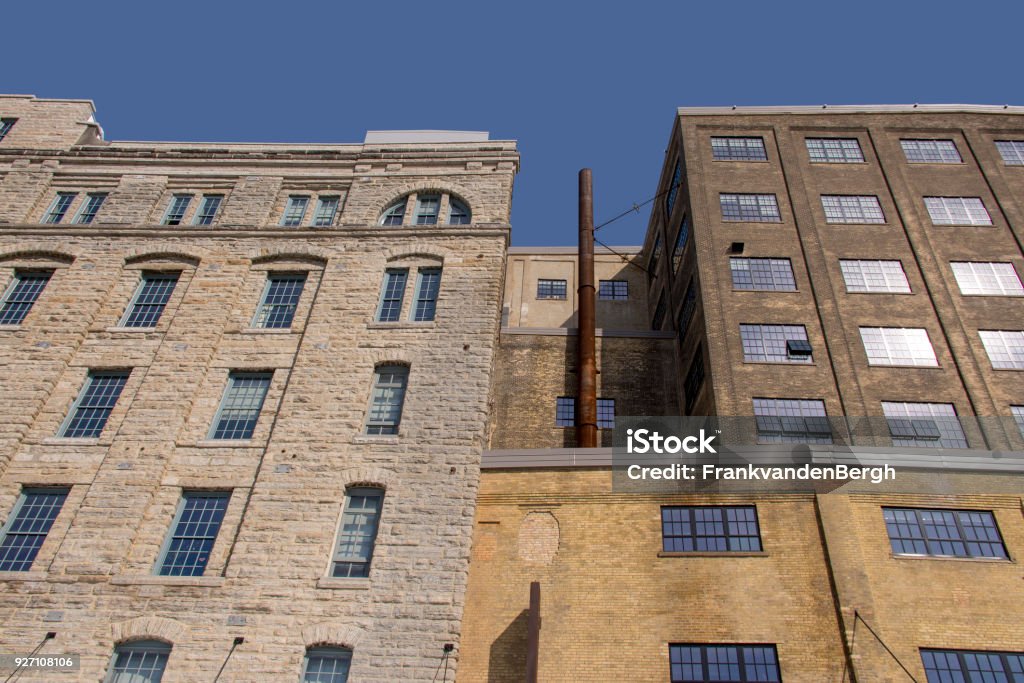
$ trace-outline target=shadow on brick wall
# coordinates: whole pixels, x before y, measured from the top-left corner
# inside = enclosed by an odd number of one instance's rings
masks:
[[[520,683],[524,679],[526,660],[529,610],[524,609],[506,628],[492,644],[490,650],[488,672],[488,683]]]

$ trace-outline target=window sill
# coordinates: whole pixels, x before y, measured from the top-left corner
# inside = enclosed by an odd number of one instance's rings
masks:
[[[90,438],[86,438],[80,437],[76,438],[56,437],[48,437],[41,440],[41,445],[105,445],[110,442],[101,443],[100,437]]]
[[[732,292],[749,293],[793,294],[799,293],[802,290],[792,289],[740,289],[733,287]]]
[[[350,443],[357,444],[383,444],[396,445],[400,443],[400,439],[399,435],[358,435],[353,437]]]
[[[933,222],[931,226],[940,228],[947,227],[965,227],[988,228],[995,227],[994,223],[984,224],[960,224],[940,223],[938,224]]]
[[[763,551],[705,551],[683,552],[669,552],[663,551],[656,554],[660,558],[686,558],[690,557],[707,558],[748,557],[767,557],[769,554]]]
[[[959,557],[920,555],[898,554],[892,552],[891,557],[896,560],[909,560],[913,561],[922,560],[930,560],[980,563],[1012,564],[1017,564],[1012,558],[967,557]]]
[[[907,369],[930,370],[941,370],[944,368],[940,365],[923,365],[901,364],[890,364],[872,363],[869,361],[868,366],[872,368],[896,368]]]
[[[147,575],[122,575],[111,577],[110,581],[111,585],[152,585],[198,587],[219,587],[224,584],[225,578],[221,576],[169,576]]]
[[[771,162],[767,159],[717,159],[713,158],[712,161],[715,163],[758,163],[767,164]]]
[[[814,362],[779,361],[752,361],[744,360],[743,365],[759,365],[782,366],[799,366],[814,367],[818,364]]]
[[[202,448],[254,448],[260,446],[254,443],[252,439],[239,440],[219,439],[206,439],[195,442],[195,447]]]
[[[351,578],[329,577],[322,577],[317,582],[316,586],[318,589],[339,590],[369,590],[371,586],[369,578]]]
[[[0,571],[0,581],[41,581],[45,580],[47,576],[47,572],[43,571],[30,571]]]
[[[255,328],[247,327],[239,330],[239,334],[258,334],[256,335],[265,334],[298,334],[298,332],[290,327],[288,328]]]
[[[436,321],[424,321],[420,322],[408,321],[380,322],[374,321],[367,323],[367,329],[432,329],[436,327]]]
[[[826,225],[835,226],[854,226],[877,227],[891,227],[887,222],[832,222],[826,221]]]
[[[4,324],[0,326],[0,331],[10,331],[22,329],[23,326],[20,324]]]
[[[165,331],[157,326],[151,327],[131,327],[111,326],[102,329],[103,332],[112,333],[125,333],[134,334],[158,332],[162,332]]]

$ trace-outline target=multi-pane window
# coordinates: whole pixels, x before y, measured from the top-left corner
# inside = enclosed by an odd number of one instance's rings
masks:
[[[1024,652],[1007,652],[940,650],[921,649],[921,656],[928,683],[1019,683],[1024,680]]]
[[[600,429],[614,429],[615,423],[615,399],[598,398],[597,401],[597,427]]]
[[[897,293],[910,293],[911,289],[900,260],[840,260],[841,269],[845,284],[848,292],[874,292]]]
[[[697,396],[704,382],[705,376],[704,361],[702,345],[698,345],[685,377],[684,383],[685,401],[685,409],[689,414],[696,402]]]
[[[68,489],[24,489],[21,494],[2,532],[2,541],[0,541],[0,571],[28,571],[63,505],[68,493]]]
[[[691,278],[684,295],[683,305],[681,306],[677,321],[677,327],[681,341],[685,338],[689,325],[693,317],[697,303],[697,295],[695,282]]]
[[[667,311],[667,306],[665,292],[663,291],[659,298],[652,318],[651,329],[655,331],[659,331],[662,329]]]
[[[720,203],[723,221],[740,222],[782,222],[775,194],[734,194],[720,193]]]
[[[926,330],[922,328],[902,328],[860,327],[860,333],[870,365],[886,365],[936,367],[938,363]]]
[[[664,552],[694,552],[747,551],[758,552],[762,550],[755,506],[722,506],[704,507],[682,506],[666,506],[661,508],[663,547]]]
[[[730,265],[733,288],[739,290],[780,291],[796,291],[796,285],[790,260],[785,258],[747,258],[738,257],[730,259]]]
[[[346,492],[345,505],[334,554],[331,576],[336,577],[368,577],[381,513],[384,492],[380,489],[372,488],[351,488]]]
[[[675,164],[672,176],[671,184],[667,191],[665,202],[666,221],[671,217],[678,194],[681,188],[682,176],[682,162],[680,158]]]
[[[983,262],[951,262],[951,267],[960,289],[963,295],[985,295],[1024,296],[1024,286],[1011,263]]]
[[[13,118],[0,118],[0,142],[4,139],[13,127],[17,120]]]
[[[812,357],[805,326],[801,325],[776,325],[740,324],[740,331],[745,362],[812,363]]]
[[[193,219],[193,224],[203,226],[212,224],[222,203],[223,199],[223,195],[203,195],[198,209]]]
[[[671,683],[704,683],[747,682],[780,683],[782,679],[775,645],[724,645],[670,644]]]
[[[252,328],[279,329],[286,329],[291,326],[306,279],[306,275],[302,273],[268,273],[267,279],[262,297],[252,324]]]
[[[537,299],[558,299],[562,300],[566,299],[567,291],[567,281],[563,279],[539,279],[537,285]]]
[[[831,224],[878,224],[885,223],[885,218],[877,197],[872,195],[863,196],[843,195],[822,195],[821,200],[827,222]]]
[[[1009,141],[996,141],[995,144],[1003,160],[1006,165],[1024,165],[1024,140],[1011,140]]]
[[[908,163],[933,163],[956,164],[963,163],[954,141],[946,139],[932,140],[926,139],[901,139],[900,142]]]
[[[347,683],[351,661],[352,651],[344,648],[324,647],[307,648],[303,672],[302,683]]]
[[[162,223],[165,225],[180,225],[182,222],[193,198],[192,194],[175,194],[172,197],[164,216]]]
[[[714,160],[738,161],[766,161],[767,157],[763,137],[711,137],[711,144]]]
[[[894,446],[921,447],[968,448],[968,443],[953,405],[946,403],[881,402],[883,413],[886,418]]]
[[[157,565],[157,574],[165,576],[199,576],[203,575],[226,511],[230,496],[230,492],[186,491],[182,495],[174,521]]]
[[[128,379],[128,372],[94,372],[89,374],[85,384],[73,405],[59,433],[62,438],[94,438],[99,437]]]
[[[992,512],[971,510],[900,508],[885,507],[883,513],[892,550],[896,554],[922,555],[944,557],[997,558],[1007,559],[1007,553]]]
[[[401,226],[404,220],[406,208],[407,198],[402,198],[399,202],[391,206],[382,214],[381,221],[381,225],[388,226]]]
[[[41,223],[50,224],[59,224],[66,214],[77,194],[72,192],[59,192],[44,215]]]
[[[992,220],[982,201],[979,197],[924,197],[925,206],[934,225],[992,225]]]
[[[0,325],[18,325],[23,321],[47,284],[53,271],[22,272],[15,272],[11,282],[0,301]]]
[[[366,433],[370,435],[397,435],[401,419],[409,372],[408,367],[394,365],[380,366],[376,368],[366,429]]]
[[[416,207],[414,218],[414,224],[419,225],[437,225],[441,199],[440,195],[430,194],[422,194],[417,196]]]
[[[1023,438],[1024,436],[1024,405],[1011,405],[1010,407],[1013,418]]]
[[[471,213],[467,205],[453,197],[449,198],[449,212],[448,225],[466,225],[471,223]]]
[[[805,141],[811,162],[840,163],[861,163],[865,161],[857,138],[806,138]]]
[[[400,320],[403,298],[409,271],[405,269],[386,269],[380,300],[376,316],[376,322],[393,322]]]
[[[118,645],[115,650],[114,659],[110,673],[103,683],[160,683],[165,670],[171,646],[163,642],[152,640],[141,640]]]
[[[136,328],[148,328],[156,326],[174,290],[179,278],[179,273],[143,273],[141,280],[133,297],[120,323],[121,327]]]
[[[107,197],[107,193],[88,193],[77,214],[71,222],[75,224],[88,224],[92,223]]]
[[[575,397],[556,397],[556,406],[555,427],[571,427],[575,426]]]
[[[272,377],[271,373],[250,373],[234,372],[229,375],[228,382],[208,438],[219,440],[242,440],[252,438]]]
[[[442,272],[441,268],[433,267],[429,268],[420,268],[418,274],[412,319],[416,322],[434,321],[436,308]]]
[[[660,234],[656,236],[652,249],[652,254],[648,266],[647,274],[650,279],[656,278],[658,274],[658,267],[662,254],[662,248],[661,237]]]
[[[302,223],[309,204],[309,197],[304,195],[290,195],[288,199],[285,210],[282,216],[281,225],[287,227],[293,227],[300,226]]]
[[[804,443],[827,444],[833,443],[831,426],[826,414],[823,400],[805,399],[779,399],[753,398],[753,407],[759,443]]]
[[[680,266],[682,262],[686,244],[688,240],[690,232],[690,224],[688,215],[684,214],[681,221],[675,244],[672,251],[672,263],[673,273],[678,272]]]
[[[599,280],[598,299],[603,300],[628,300],[628,281],[624,280]]]
[[[340,197],[335,196],[323,196],[318,198],[316,207],[314,213],[312,224],[315,227],[328,227],[332,225],[339,206]]]
[[[1024,331],[1006,331],[980,330],[979,334],[993,367],[997,369],[1015,369],[1020,370],[1024,369]]]

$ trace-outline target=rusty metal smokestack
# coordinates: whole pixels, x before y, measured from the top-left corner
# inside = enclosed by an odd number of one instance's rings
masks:
[[[576,408],[576,447],[585,448],[597,447],[597,430],[596,359],[595,340],[596,332],[594,268],[594,246],[592,176],[590,168],[579,171],[579,249],[578,253],[579,271],[578,301],[577,368],[578,386]]]

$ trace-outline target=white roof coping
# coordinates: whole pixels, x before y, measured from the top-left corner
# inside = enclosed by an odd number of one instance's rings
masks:
[[[422,130],[382,130],[374,131],[366,131],[364,144],[442,143],[475,142],[489,141],[489,133],[485,131]]]

